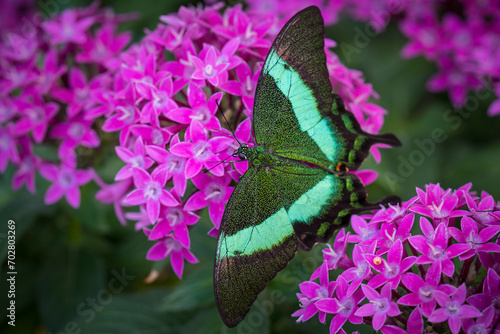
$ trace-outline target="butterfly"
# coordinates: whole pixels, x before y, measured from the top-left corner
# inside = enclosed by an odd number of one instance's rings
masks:
[[[397,196],[391,196],[374,203],[366,202],[367,193],[364,186],[357,176],[349,172],[357,169],[367,156],[371,145],[378,143],[400,146],[400,141],[392,134],[375,135],[364,132],[352,114],[346,111],[341,98],[332,92],[324,48],[324,25],[320,10],[314,5],[299,12],[288,21],[276,37],[265,60],[256,88],[253,117],[254,147],[242,143],[233,156],[249,161],[249,168],[241,177],[228,202],[220,226],[214,265],[214,295],[221,318],[228,327],[233,327],[243,320],[257,296],[296,254],[297,249],[310,250],[317,242],[327,242],[335,231],[349,222],[350,215],[379,208],[380,204],[401,202]]]

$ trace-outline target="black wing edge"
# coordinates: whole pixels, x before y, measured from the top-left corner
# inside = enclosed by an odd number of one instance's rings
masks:
[[[398,138],[392,133],[372,134],[363,131],[355,117],[352,113],[346,110],[344,103],[340,96],[334,93],[334,98],[332,106],[332,112],[330,117],[337,127],[342,130],[348,150],[355,150],[354,158],[349,157],[349,160],[342,162],[346,164],[348,170],[357,170],[369,154],[369,151],[372,146],[376,144],[385,144],[394,147],[399,147],[403,145]],[[354,144],[357,140],[361,140],[361,147],[356,150],[354,148]],[[346,124],[351,125],[349,130]]]

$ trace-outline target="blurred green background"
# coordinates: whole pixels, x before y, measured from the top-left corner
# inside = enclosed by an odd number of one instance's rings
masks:
[[[261,295],[244,322],[232,331],[223,326],[215,306],[212,289],[212,270],[215,239],[206,235],[212,225],[206,212],[191,231],[192,250],[199,260],[197,265],[186,264],[183,280],[178,280],[170,268],[161,272],[159,278],[152,285],[145,282],[152,268],[161,268],[165,263],[151,263],[144,258],[152,244],[130,224],[124,227],[120,225],[112,208],[94,200],[97,185],[91,183],[82,189],[82,204],[79,210],[71,209],[64,200],[47,208],[43,203],[43,194],[49,183],[37,179],[37,195],[33,196],[24,190],[14,193],[10,186],[13,168],[0,177],[0,216],[5,222],[0,227],[0,238],[5,238],[7,219],[16,221],[16,327],[8,326],[6,316],[0,317],[0,332],[5,333],[279,333],[309,333],[313,331],[328,332],[328,328],[314,319],[298,325],[289,315],[300,307],[296,296],[298,283],[308,279],[313,270],[321,263],[321,246],[316,247],[309,253],[300,252],[287,268],[275,278]],[[471,93],[467,105],[460,113],[452,108],[447,93],[437,94],[425,90],[426,81],[436,70],[436,66],[421,58],[403,60],[399,53],[406,41],[393,22],[383,33],[374,37],[363,38],[367,24],[342,18],[338,24],[327,29],[327,35],[339,44],[336,50],[345,65],[362,71],[381,97],[377,103],[389,111],[382,131],[395,133],[405,145],[401,148],[382,151],[382,162],[378,165],[370,158],[363,167],[378,170],[380,176],[376,183],[367,187],[372,201],[389,194],[396,194],[407,200],[415,195],[415,187],[423,188],[426,183],[440,183],[443,188],[456,188],[468,182],[473,182],[473,190],[488,192],[500,200],[500,135],[500,117],[488,118],[485,111],[494,98],[493,92]],[[110,0],[101,2],[121,13],[135,11],[141,14],[141,19],[124,25],[124,29],[133,30],[135,41],[142,37],[144,28],[155,29],[159,15],[177,11],[184,1]],[[109,146],[106,160],[97,164],[98,173],[109,183],[122,164],[114,155],[114,149]],[[6,282],[3,278],[0,282],[0,309],[6,310]],[[69,1],[59,8],[88,5],[90,1]],[[356,52],[349,55],[340,51],[357,46]],[[50,1],[39,1],[40,9],[48,8]],[[0,258],[5,262],[6,250],[4,246],[0,250]],[[434,139],[436,133],[441,133],[439,144]],[[3,262],[2,273],[7,271]]]

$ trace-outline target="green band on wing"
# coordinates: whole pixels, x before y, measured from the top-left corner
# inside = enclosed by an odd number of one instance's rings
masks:
[[[220,258],[228,257],[232,257],[240,255],[250,255],[257,251],[269,249],[281,244],[284,239],[294,233],[293,227],[284,208],[282,208],[270,216],[260,224],[246,228],[233,235],[224,235],[223,230],[218,238],[225,241],[220,244],[219,253],[220,251]]]
[[[329,174],[312,188],[300,196],[287,212],[282,208],[269,217],[260,224],[243,229],[232,235],[225,235],[222,230],[220,239],[225,241],[220,244],[219,252],[221,258],[242,255],[250,255],[255,252],[272,248],[282,243],[284,239],[294,233],[292,222],[300,222],[307,223],[313,218],[317,216],[332,200],[332,195],[340,193],[334,175]]]
[[[302,131],[306,131],[330,161],[338,161],[336,155],[342,148],[339,143],[335,138],[332,128],[327,119],[322,116],[317,107],[317,103],[310,88],[303,82],[299,74],[286,64],[284,60],[279,57],[275,51],[271,50],[268,56],[267,64],[273,65],[263,70],[273,77],[277,86],[284,95],[289,99],[298,122]],[[289,94],[290,87],[294,87],[294,95]],[[314,101],[315,108],[311,108],[311,101]]]
[[[326,176],[312,188],[300,196],[290,207],[288,211],[288,216],[292,222],[299,222],[308,223],[310,219],[316,217],[323,209],[326,206],[332,201],[332,195],[341,193],[342,189],[337,189],[339,183],[335,182],[334,176],[330,174]]]

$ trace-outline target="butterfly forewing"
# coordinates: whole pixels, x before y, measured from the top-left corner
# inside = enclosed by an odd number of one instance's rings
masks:
[[[369,135],[362,130],[352,114],[346,111],[341,99],[333,93],[326,64],[326,58],[324,50],[324,29],[321,14],[317,7],[308,7],[288,21],[276,38],[265,61],[257,86],[254,107],[253,122],[255,137],[257,144],[281,156],[313,164],[321,168],[334,169],[341,163],[350,170],[355,170],[367,156],[370,146],[376,143],[383,143],[393,146],[401,145],[396,137],[390,134],[382,135]]]
[[[324,51],[324,29],[321,14],[317,7],[310,7],[305,9],[288,21],[276,38],[265,61],[257,86],[254,107],[253,122],[255,137],[257,144],[269,150],[279,150],[285,156],[298,160],[310,162],[322,166],[329,167],[332,163],[334,147],[342,145],[333,140],[324,143],[324,150],[318,146],[318,140],[324,136],[324,131],[330,131],[320,124],[318,125],[331,108],[333,98],[326,63],[326,57]]]

